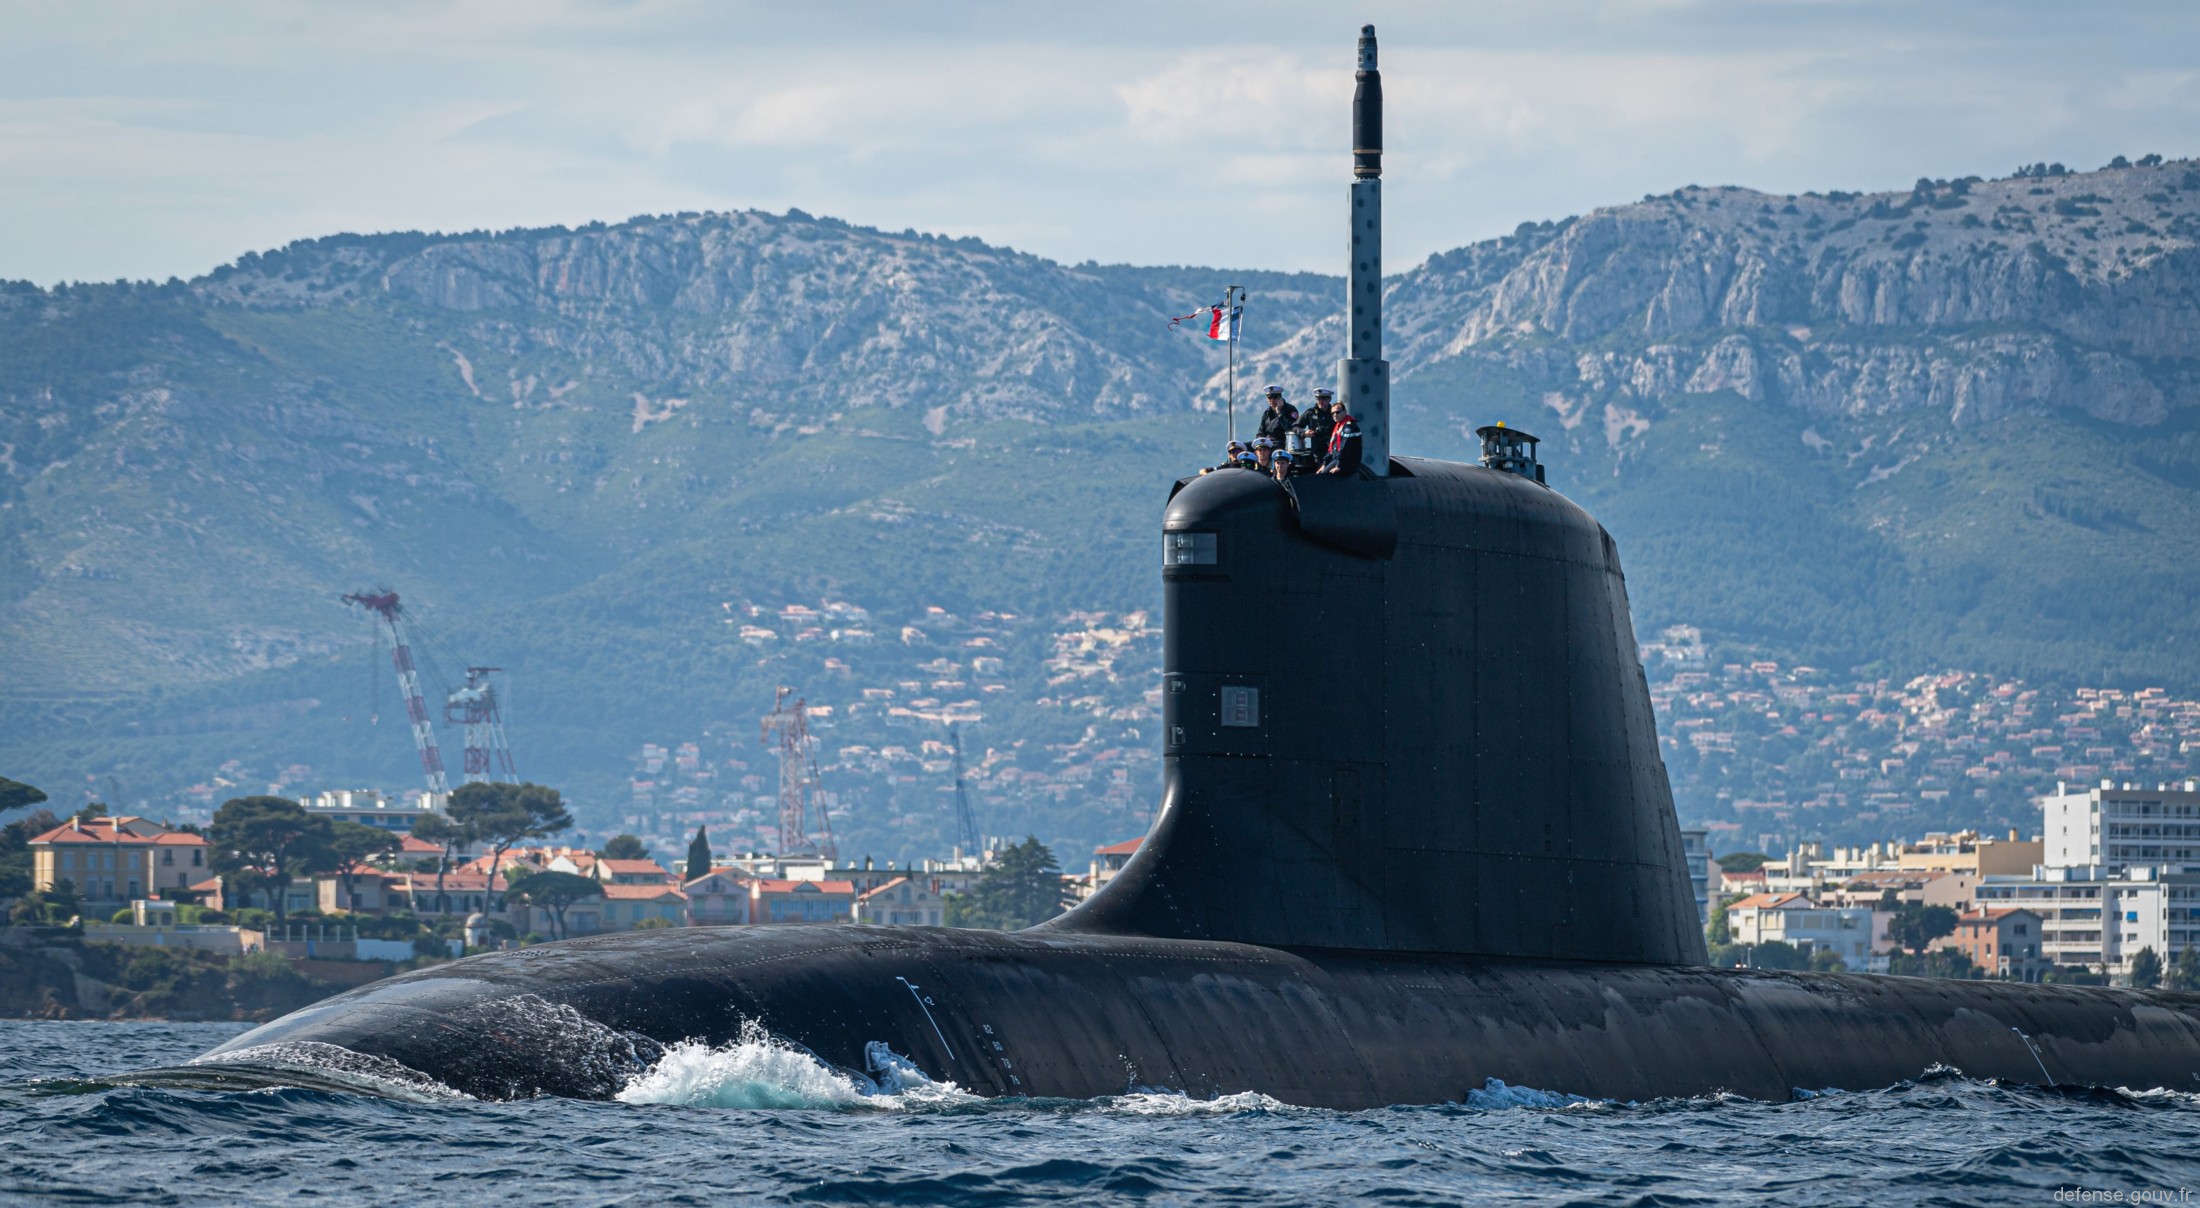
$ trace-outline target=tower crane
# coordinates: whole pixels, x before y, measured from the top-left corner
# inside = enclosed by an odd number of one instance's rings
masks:
[[[429,790],[433,794],[447,794],[450,790],[438,745],[420,687],[404,612],[397,592],[383,589],[369,592],[347,594],[342,598],[344,602],[357,605],[378,616],[389,632],[392,642],[392,659]]]
[[[832,836],[820,776],[814,754],[816,741],[808,732],[806,700],[798,697],[789,707],[786,699],[792,690],[782,685],[777,692],[773,711],[762,719],[762,740],[769,745],[776,739],[780,764],[779,856],[821,855],[830,861],[837,860],[837,848]],[[819,834],[814,838],[809,831],[811,807],[814,802]]]
[[[504,730],[497,692],[488,675],[504,670],[500,667],[470,666],[466,668],[466,685],[447,693],[445,708],[445,721],[465,727],[462,772],[464,784],[496,779],[511,782],[517,779],[514,757]]]
[[[966,787],[958,727],[950,726],[950,733],[956,819],[963,854],[974,857],[982,854],[982,843]]]

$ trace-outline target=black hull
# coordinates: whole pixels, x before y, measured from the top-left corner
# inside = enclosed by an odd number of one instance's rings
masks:
[[[209,1055],[252,1066],[258,1046],[313,1041],[396,1062],[470,1094],[610,1096],[662,1046],[684,1040],[729,1043],[751,1022],[851,1073],[876,1072],[875,1042],[912,1061],[929,1076],[980,1094],[1086,1098],[1140,1088],[1178,1090],[1199,1098],[1254,1090],[1288,1103],[1343,1109],[1459,1100],[1489,1080],[1600,1099],[1631,1100],[1725,1092],[1782,1101],[1798,1090],[1879,1088],[1942,1066],[2008,1082],[2200,1090],[2200,996],[1973,981],[1278,949],[1239,944],[1059,934],[833,926],[709,928],[603,937],[480,957],[364,987],[250,1032]]]

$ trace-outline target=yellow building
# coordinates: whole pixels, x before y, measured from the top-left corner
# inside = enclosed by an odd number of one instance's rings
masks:
[[[34,890],[49,892],[65,880],[70,883],[88,916],[105,916],[134,900],[157,897],[172,890],[187,889],[212,875],[208,865],[208,847],[202,836],[173,829],[147,819],[126,816],[71,821],[32,840]]]
[[[1983,836],[1974,829],[1951,834],[1929,833],[1919,842],[1902,844],[1896,852],[1895,868],[1911,871],[1941,871],[1969,875],[1973,878],[1989,875],[2029,875],[2034,867],[2044,861],[2044,842],[2040,840],[2021,840],[2016,831],[2010,831],[2005,839]]]

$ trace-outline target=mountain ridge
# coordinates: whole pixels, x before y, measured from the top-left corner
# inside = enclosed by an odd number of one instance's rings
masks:
[[[1143,751],[1137,636],[1099,672],[1049,643],[1100,644],[1154,605],[1150,531],[1166,482],[1215,456],[1219,349],[1167,323],[1234,280],[1253,290],[1239,381],[1283,380],[1298,395],[1333,376],[1342,280],[1319,275],[1059,263],[970,240],[886,232],[808,216],[734,211],[510,233],[333,236],[247,257],[188,283],[0,288],[0,641],[9,656],[0,755],[35,777],[115,774],[166,794],[238,748],[275,770],[311,751],[315,781],[402,777],[409,755],[361,720],[369,631],[335,597],[370,584],[398,587],[454,652],[527,669],[537,768],[608,811],[638,742],[744,725],[777,683],[896,683],[897,700],[979,701],[975,737],[1019,762],[1112,777],[1101,751]],[[1643,633],[1690,622],[1730,648],[1839,666],[1962,667],[2055,680],[2200,684],[2200,631],[2185,604],[2200,587],[2200,374],[2188,322],[2200,308],[2200,170],[2184,160],[2076,174],[1922,183],[1907,194],[1797,196],[1693,188],[1441,253],[1386,284],[1400,451],[1471,459],[1473,426],[1499,417],[1544,433],[1552,483],[1589,505],[1620,540]],[[749,636],[764,608],[848,598],[920,636],[869,635],[870,647]],[[1086,825],[1052,788],[1004,806],[1061,829]],[[879,787],[864,807],[915,819],[902,787]],[[1017,619],[926,632],[928,613]]]

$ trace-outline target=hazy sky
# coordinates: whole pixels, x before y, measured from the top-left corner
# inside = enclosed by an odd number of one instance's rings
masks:
[[[1361,20],[1379,25],[1389,112],[1387,175],[1389,267],[1517,226],[1696,182],[1782,190],[1903,188],[1919,176],[1998,175],[2036,159],[2094,168],[2116,154],[2200,154],[2200,3],[2028,3],[1652,0],[1364,0],[1359,4],[1115,0],[924,3],[483,0],[473,3],[0,0],[0,278],[94,280],[197,275],[246,251],[338,231],[498,229],[693,209],[797,207],[870,225],[969,234],[1062,259],[1338,270],[1353,42]]]

